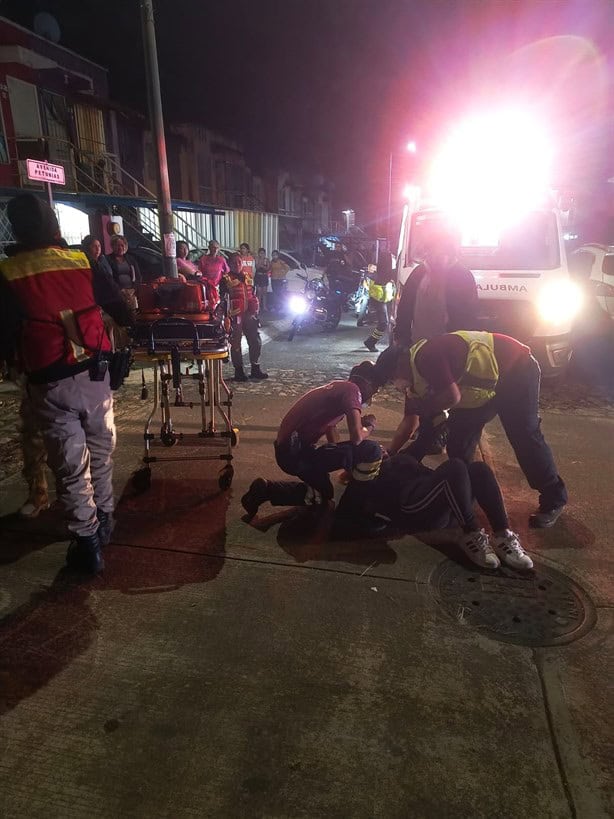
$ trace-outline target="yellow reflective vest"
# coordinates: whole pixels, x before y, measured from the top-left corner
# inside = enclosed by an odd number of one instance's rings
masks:
[[[379,302],[388,303],[393,300],[395,293],[395,287],[393,282],[388,282],[384,285],[377,284],[376,282],[369,278],[369,297]]]
[[[494,397],[499,375],[499,369],[494,350],[494,337],[492,333],[482,332],[457,331],[451,334],[460,336],[467,344],[468,350],[464,372],[457,382],[461,393],[461,400],[454,408],[469,409],[482,406]],[[412,372],[413,384],[412,392],[418,397],[423,398],[428,394],[430,387],[418,370],[415,361],[417,353],[428,341],[423,338],[410,348],[410,364]]]

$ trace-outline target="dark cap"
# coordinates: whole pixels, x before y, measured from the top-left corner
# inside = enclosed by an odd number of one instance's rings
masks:
[[[391,345],[380,354],[377,359],[374,366],[375,372],[374,376],[379,386],[382,386],[394,380],[401,356],[407,355],[407,349],[401,346]]]
[[[21,245],[35,247],[53,243],[60,238],[60,229],[55,213],[48,204],[33,194],[22,194],[9,201],[6,212],[15,237]]]
[[[359,377],[369,381],[373,381],[375,374],[375,365],[370,360],[365,360],[353,367],[350,373],[350,378]]]

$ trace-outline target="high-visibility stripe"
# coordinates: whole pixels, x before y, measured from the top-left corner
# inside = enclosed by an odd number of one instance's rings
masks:
[[[489,390],[494,390],[498,382],[498,380],[494,378],[482,378],[467,372],[464,372],[457,382],[460,386],[464,386],[484,389]]]
[[[375,479],[379,474],[382,462],[379,458],[378,461],[361,463],[355,465],[352,470],[352,476],[355,480],[362,481],[369,481]]]
[[[44,273],[89,269],[90,265],[86,255],[80,251],[66,250],[58,248],[48,248],[46,249],[20,253],[14,257],[0,262],[0,271],[8,281],[12,281],[26,278]]]

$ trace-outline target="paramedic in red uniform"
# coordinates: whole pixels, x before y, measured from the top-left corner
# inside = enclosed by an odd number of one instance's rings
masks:
[[[7,205],[7,216],[18,244],[8,259],[0,263],[0,297],[3,344],[16,343],[19,365],[26,375],[32,407],[42,431],[50,467],[55,477],[59,499],[63,506],[68,528],[73,538],[67,553],[68,567],[97,574],[104,566],[100,548],[110,541],[113,520],[112,457],[115,441],[113,402],[108,373],[111,345],[103,322],[101,306],[120,324],[130,323],[129,312],[123,301],[107,301],[108,294],[95,293],[95,280],[85,253],[68,249],[62,239],[55,214],[47,204],[32,194],[25,194],[12,199]]]
[[[259,362],[262,346],[259,330],[258,315],[258,298],[254,295],[253,278],[249,273],[250,267],[243,264],[243,256],[235,253],[229,259],[229,271],[224,277],[224,284],[230,300],[230,314],[232,321],[231,346],[231,360],[235,370],[234,381],[244,382],[248,380],[243,367],[243,356],[241,344],[243,335],[245,335],[248,346],[251,367],[250,378],[256,380],[267,379],[269,375],[261,370]]]

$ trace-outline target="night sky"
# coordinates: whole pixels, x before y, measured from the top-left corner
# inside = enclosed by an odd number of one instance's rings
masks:
[[[543,73],[536,85],[539,94],[558,87],[557,114],[566,133],[574,132],[575,151],[591,143],[591,162],[607,155],[606,128],[593,128],[595,116],[605,123],[612,110],[612,82],[606,103],[586,54],[578,56],[576,46],[546,39],[562,35],[577,35],[592,41],[601,53],[611,76],[614,63],[614,3],[609,0],[414,0],[157,0],[155,7],[165,118],[201,122],[240,138],[256,171],[280,163],[330,177],[336,186],[336,205],[356,208],[363,221],[372,218],[385,201],[389,151],[399,151],[410,136],[426,147],[440,125],[480,93],[500,95],[512,80],[523,90],[535,81],[522,72],[528,67]],[[54,13],[62,28],[62,44],[110,68],[112,97],[130,106],[145,109],[145,100],[138,0],[0,0],[0,13],[29,27],[37,10]],[[518,48],[543,40],[514,62],[510,55]],[[402,156],[396,164],[397,173],[403,175]]]

